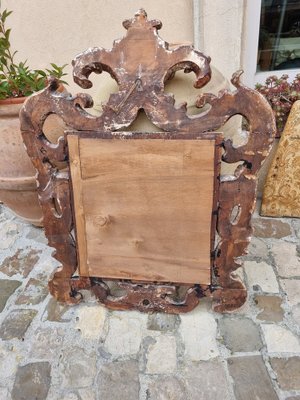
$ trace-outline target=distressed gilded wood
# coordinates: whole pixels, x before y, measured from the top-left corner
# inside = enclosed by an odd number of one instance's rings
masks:
[[[188,46],[180,46],[171,49],[157,34],[162,25],[158,20],[148,20],[144,10],[139,10],[132,19],[122,23],[128,33],[123,39],[115,41],[111,50],[100,48],[91,48],[76,57],[73,62],[74,81],[84,88],[91,87],[90,74],[105,71],[118,83],[119,91],[111,95],[100,116],[92,116],[87,110],[94,104],[87,94],[79,94],[74,97],[61,89],[55,79],[50,80],[49,86],[26,101],[21,112],[21,128],[24,142],[37,173],[39,199],[43,210],[45,230],[50,246],[55,248],[55,257],[61,264],[49,283],[50,292],[60,301],[75,303],[81,300],[81,289],[91,289],[102,303],[113,309],[137,309],[141,311],[159,311],[176,313],[189,311],[197,305],[202,296],[213,296],[215,310],[222,312],[234,310],[244,303],[247,295],[246,290],[240,279],[234,276],[234,272],[240,265],[240,257],[246,253],[252,231],[250,220],[254,208],[258,170],[269,152],[275,132],[275,124],[272,111],[266,100],[257,92],[243,86],[240,80],[240,71],[233,75],[232,83],[237,90],[220,92],[217,96],[203,93],[196,102],[200,114],[187,116],[185,103],[175,107],[174,97],[164,92],[164,84],[180,69],[195,74],[195,88],[201,88],[211,79],[210,58]],[[183,140],[183,135],[187,141],[197,140],[204,145],[207,141],[214,141],[217,154],[213,172],[217,176],[220,162],[239,163],[233,176],[219,176],[213,188],[213,196],[203,209],[210,208],[210,264],[203,269],[199,262],[200,283],[185,281],[186,285],[180,285],[176,282],[157,282],[150,276],[134,276],[140,280],[127,279],[115,279],[123,294],[113,293],[110,283],[102,276],[94,276],[99,270],[82,267],[79,261],[92,238],[92,230],[88,230],[88,239],[86,243],[79,238],[86,227],[82,218],[86,218],[84,209],[91,199],[82,199],[86,192],[85,182],[81,177],[82,171],[80,145],[86,139],[101,140],[107,144],[116,137],[119,146],[130,138],[126,144],[148,139],[151,143],[157,140]],[[249,123],[248,141],[236,149],[230,140],[220,140],[219,132],[224,123],[237,114],[242,115]],[[57,114],[69,128],[56,144],[49,142],[43,132],[43,124],[49,114]],[[161,131],[153,134],[124,132],[136,118],[139,110],[143,110],[148,118]],[[201,185],[212,178],[211,157],[209,157],[207,175],[201,176]],[[66,168],[60,171],[56,167],[61,162],[66,163]],[[127,172],[137,174],[133,165]],[[161,167],[167,170],[171,164],[165,163]],[[209,106],[208,110],[201,112],[203,105]],[[86,165],[82,170],[87,173],[90,166]],[[81,203],[84,208],[80,212],[77,205]],[[183,259],[188,259],[191,255],[187,252]],[[97,177],[102,166],[98,165]],[[206,236],[204,249],[208,247]],[[210,268],[210,280],[206,278]],[[193,207],[198,210],[193,198]],[[192,243],[192,252],[197,247]],[[205,272],[205,276],[201,276],[201,270]]]
[[[293,105],[283,132],[275,155],[270,168],[268,174],[265,184],[262,201],[261,211],[261,215],[273,217],[300,217],[300,101],[296,101]]]

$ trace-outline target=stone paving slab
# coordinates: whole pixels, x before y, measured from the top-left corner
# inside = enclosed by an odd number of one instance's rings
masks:
[[[195,365],[195,363],[187,364],[184,370],[184,375],[186,386],[187,398],[193,400],[213,400],[218,399],[229,400],[232,398],[231,393],[231,388],[228,384],[227,380],[225,367],[221,361],[213,360],[215,361],[201,361]]]
[[[97,381],[99,389],[99,398],[104,400],[107,399],[120,399],[127,400],[138,399],[140,387],[139,382],[139,373],[138,362],[135,360],[128,360],[124,361],[118,361],[105,364],[100,367],[98,379]]]
[[[273,296],[257,295],[254,299],[255,303],[259,309],[263,310],[257,315],[257,319],[264,321],[275,322],[279,322],[283,321],[284,313],[284,311],[282,307],[282,298],[278,296]]]
[[[34,317],[36,316],[37,312],[36,310],[28,309],[17,309],[11,311],[5,318],[2,323],[0,327],[0,339],[7,340],[15,338],[19,339],[23,339],[26,332]]]
[[[7,301],[10,297],[21,284],[21,282],[16,280],[11,280],[3,279],[1,280],[0,281],[0,313],[2,312],[5,307]]]
[[[237,400],[254,400],[261,399],[276,400],[278,397],[272,385],[272,382],[265,365],[261,356],[246,356],[231,358],[228,361],[228,368],[234,382],[234,392]]]
[[[225,345],[232,353],[239,352],[253,352],[261,350],[263,346],[262,340],[261,340],[258,326],[249,318],[243,318],[225,317],[220,320],[219,325],[220,333],[223,339]]]
[[[187,400],[187,390],[183,381],[183,380],[175,376],[166,376],[160,377],[154,376],[147,379],[147,386],[145,383],[145,393],[143,393],[144,397],[150,400]]]
[[[300,390],[300,357],[292,357],[288,358],[271,358],[270,362],[273,369],[277,376],[278,383],[281,388],[289,390],[290,389],[296,390]]]
[[[19,367],[17,371],[12,392],[12,399],[17,400],[33,399],[37,400],[44,399],[47,397],[51,379],[50,375],[51,367],[48,362],[36,362],[34,363],[30,363]]]
[[[0,400],[202,400],[288,400],[300,400],[300,341],[300,302],[299,293],[300,273],[299,258],[300,220],[290,219],[261,218],[256,214],[253,222],[255,233],[245,264],[238,272],[244,278],[249,291],[248,301],[241,309],[229,314],[217,314],[212,311],[210,299],[206,299],[192,312],[184,315],[144,314],[137,312],[109,311],[99,304],[93,296],[86,292],[82,303],[73,307],[57,303],[47,292],[47,280],[58,264],[51,256],[53,249],[48,247],[43,231],[23,222],[2,206],[0,210]]]

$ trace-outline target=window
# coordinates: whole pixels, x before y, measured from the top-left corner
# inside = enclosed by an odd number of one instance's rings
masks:
[[[280,76],[286,72],[292,80],[300,70],[300,0],[248,0],[246,11],[245,31],[244,67],[246,71],[246,84],[253,86],[258,82],[264,82],[267,76],[274,74]]]
[[[259,47],[257,65],[257,71],[265,71],[282,70],[300,68],[300,4],[299,0],[262,0],[259,36]]]

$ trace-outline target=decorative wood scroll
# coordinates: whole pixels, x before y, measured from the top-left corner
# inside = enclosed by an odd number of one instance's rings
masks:
[[[210,79],[210,58],[188,46],[179,46],[170,51],[168,44],[159,37],[157,32],[161,27],[161,22],[156,20],[148,21],[145,10],[139,10],[132,19],[122,23],[128,34],[122,39],[114,42],[113,49],[91,48],[76,57],[73,62],[74,81],[84,88],[92,87],[89,74],[107,71],[117,83],[120,91],[111,95],[100,116],[93,116],[85,110],[93,105],[91,97],[84,94],[73,96],[62,90],[55,79],[51,79],[48,87],[27,100],[21,112],[21,130],[28,153],[37,171],[38,193],[44,216],[45,231],[50,245],[56,249],[55,257],[61,264],[49,283],[50,292],[61,302],[75,303],[81,300],[80,289],[91,289],[102,303],[113,309],[138,309],[142,311],[161,311],[173,313],[186,312],[195,307],[202,296],[212,296],[214,300],[214,309],[221,312],[234,310],[245,302],[246,292],[244,285],[233,273],[240,265],[239,257],[245,254],[252,231],[250,220],[255,204],[257,172],[269,152],[275,132],[275,124],[272,112],[266,100],[257,92],[243,86],[240,81],[240,71],[233,75],[232,83],[237,89],[233,92],[225,91],[216,96],[209,94],[200,95],[196,104],[200,108],[207,104],[211,106],[208,110],[188,117],[185,103],[176,108],[173,96],[164,92],[164,83],[173,77],[176,71],[194,72],[196,78],[194,86],[201,89]],[[73,216],[81,211],[74,208],[73,194],[79,193],[73,176],[73,190],[70,175],[69,151],[73,145],[71,134],[80,142],[86,138],[109,139],[116,137],[123,139],[140,137],[144,139],[148,137],[146,133],[122,133],[136,118],[139,110],[143,110],[151,122],[164,132],[156,133],[156,139],[166,140],[186,137],[213,140],[218,143],[219,134],[215,133],[228,119],[237,114],[244,116],[250,127],[247,144],[235,148],[230,140],[222,140],[217,147],[223,151],[222,160],[227,163],[241,162],[233,176],[220,177],[218,187],[219,191],[212,209],[211,265],[210,280],[193,284],[180,285],[173,282],[139,282],[128,279],[116,280],[115,285],[119,286],[119,292],[113,291],[109,282],[101,277],[78,273],[78,239],[74,232],[80,233],[80,219],[76,218],[77,227]],[[43,124],[48,115],[53,113],[59,115],[70,129],[56,144],[50,143],[43,133]],[[57,169],[60,163],[65,163],[65,169]]]

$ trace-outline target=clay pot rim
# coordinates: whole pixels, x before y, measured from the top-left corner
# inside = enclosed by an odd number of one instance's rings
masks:
[[[23,103],[26,99],[28,97],[12,97],[10,98],[4,99],[0,99],[0,106],[3,105],[19,104]]]

